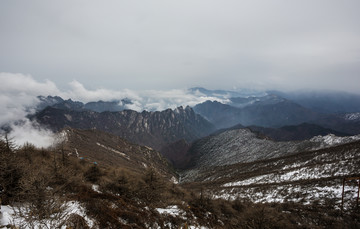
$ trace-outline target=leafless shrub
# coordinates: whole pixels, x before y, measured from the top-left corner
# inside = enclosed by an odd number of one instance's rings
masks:
[[[89,227],[86,222],[84,218],[77,214],[73,213],[69,215],[66,221],[66,226],[67,228],[78,229],[89,229]]]
[[[84,174],[84,178],[85,177],[87,181],[94,183],[96,183],[102,175],[100,168],[96,165],[92,165]]]

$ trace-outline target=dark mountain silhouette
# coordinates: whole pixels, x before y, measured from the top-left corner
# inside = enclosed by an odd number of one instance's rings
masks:
[[[268,127],[278,127],[286,125],[294,125],[318,119],[321,115],[288,100],[281,100],[275,103],[261,102],[257,102],[242,108],[239,108],[217,102],[207,101],[194,107],[194,110],[214,124],[218,129],[230,127],[239,124],[246,126],[253,125]]]
[[[272,91],[268,92],[293,101],[297,103],[306,108],[311,109],[317,112],[328,114],[351,113],[356,112],[360,112],[360,94],[355,94],[343,92],[317,92],[313,91],[307,92],[299,92],[287,93],[276,91]]]
[[[322,126],[326,128],[329,128],[343,133],[347,133],[352,135],[359,134],[360,132],[360,119],[350,119],[346,118],[346,115],[342,114],[338,114],[340,115],[324,115],[320,118],[311,122]]]
[[[58,96],[46,96],[48,97],[42,96],[37,96],[38,100],[40,101],[36,108],[38,111],[42,110],[49,106],[54,106],[52,105],[58,104],[64,102],[64,101],[65,100]]]
[[[318,125],[305,123],[298,125],[286,126],[279,128],[268,128],[256,126],[252,126],[246,127],[255,132],[261,133],[261,134],[266,136],[276,141],[292,141],[307,140],[319,135],[324,136],[329,134],[333,134],[337,136],[349,136],[349,134],[344,133],[327,128],[322,127]]]
[[[132,104],[132,102],[128,99],[117,100],[111,101],[103,101],[101,100],[94,102],[83,103],[78,101],[74,101],[70,99],[66,100],[65,100],[58,96],[46,96],[48,97],[41,96],[37,96],[40,101],[40,102],[37,107],[37,110],[40,111],[49,106],[55,108],[69,110],[83,111],[86,110],[99,112],[110,111],[110,112],[119,111],[125,110],[127,104]]]

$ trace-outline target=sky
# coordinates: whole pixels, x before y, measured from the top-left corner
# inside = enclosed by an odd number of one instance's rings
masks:
[[[63,91],[70,90],[76,82],[89,90],[174,90],[198,86],[214,89],[233,89],[244,88],[290,90],[307,89],[324,89],[337,90],[360,93],[360,1],[356,0],[240,0],[184,0],[180,1],[158,0],[147,1],[143,0],[132,1],[112,0],[66,0],[58,1],[36,0],[1,0],[0,5],[0,71],[5,80],[18,76],[29,76],[35,82]]]

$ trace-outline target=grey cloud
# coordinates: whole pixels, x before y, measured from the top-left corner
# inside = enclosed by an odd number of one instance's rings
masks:
[[[360,89],[353,85],[360,85],[359,69],[360,53],[360,17],[358,11],[360,4],[358,0],[340,1],[335,0],[303,1],[271,0],[219,1],[210,0],[188,1],[92,1],[61,1],[57,2],[37,1],[28,2],[13,0],[1,2],[0,13],[1,40],[0,45],[0,71],[31,73],[39,80],[50,79],[62,88],[68,87],[67,83],[75,79],[94,90],[102,86],[114,90],[128,88],[136,90],[187,88],[196,85],[212,88],[252,87],[266,89],[287,89],[312,88],[345,90],[356,92]]]

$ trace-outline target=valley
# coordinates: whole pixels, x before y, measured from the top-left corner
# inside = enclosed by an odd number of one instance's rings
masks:
[[[8,219],[2,219],[3,224],[11,224],[10,220],[25,227],[31,223],[34,227],[76,225],[76,221],[69,219],[76,216],[83,226],[74,228],[225,228],[263,228],[265,222],[272,228],[338,228],[339,224],[350,228],[359,225],[356,201],[358,194],[358,180],[344,182],[344,200],[343,197],[343,178],[360,176],[360,140],[357,113],[320,113],[278,96],[261,94],[257,97],[231,97],[228,104],[209,101],[192,107],[188,106],[160,111],[144,111],[140,112],[124,109],[124,100],[106,102],[102,101],[86,103],[63,99],[59,97],[41,97],[35,114],[28,116],[32,121],[50,129],[55,133],[53,147],[46,149],[39,149],[32,145],[16,146],[6,136],[1,140],[2,162],[0,167],[2,174],[1,181],[6,190],[3,201]],[[41,198],[36,208],[47,208],[50,212],[58,205],[67,210],[60,211],[65,221],[58,218],[52,219],[39,215],[29,219],[30,212],[35,210],[29,206],[25,208],[26,203],[34,203]],[[7,180],[5,171],[10,168],[19,173],[19,180]],[[24,215],[15,214],[17,208],[10,208],[20,201],[24,203],[19,209]],[[55,196],[57,205],[47,205]],[[24,198],[24,193],[32,193],[33,198]],[[228,95],[223,91],[216,91],[222,96]],[[209,90],[202,91],[206,93],[216,93]],[[331,129],[339,124],[341,128]],[[35,183],[24,181],[33,179]],[[66,198],[62,198],[58,193],[62,193]]]

